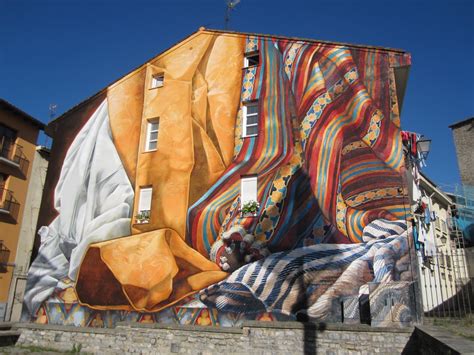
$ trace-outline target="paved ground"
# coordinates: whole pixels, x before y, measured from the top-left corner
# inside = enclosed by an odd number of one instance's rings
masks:
[[[430,324],[436,327],[450,332],[468,339],[470,340],[474,340],[474,315],[466,318],[460,319],[444,319],[440,318],[432,320]]]

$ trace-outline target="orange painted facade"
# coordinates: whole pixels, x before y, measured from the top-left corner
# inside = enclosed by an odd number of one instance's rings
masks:
[[[43,124],[0,98],[0,217],[0,304],[6,304],[8,296],[13,273],[20,231],[24,213],[29,213],[24,209],[33,160],[35,155],[36,143],[40,129],[44,128]]]

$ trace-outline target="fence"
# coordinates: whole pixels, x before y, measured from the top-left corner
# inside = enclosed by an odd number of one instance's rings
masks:
[[[471,316],[474,301],[472,275],[470,275],[467,255],[463,237],[461,231],[457,229],[457,224],[454,219],[451,224],[449,247],[446,251],[439,251],[435,254],[421,256],[419,261],[421,268],[420,277],[421,291],[423,299],[423,308],[425,316],[430,317],[450,317],[461,318]]]
[[[18,202],[15,198],[12,191],[5,189],[0,187],[0,213],[8,214],[14,221],[16,221],[18,217],[20,206]]]

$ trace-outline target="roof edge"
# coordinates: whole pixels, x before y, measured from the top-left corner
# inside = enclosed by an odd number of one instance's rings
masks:
[[[295,37],[284,36],[280,35],[266,34],[246,32],[232,31],[227,30],[207,29],[201,27],[200,29],[204,32],[224,34],[232,34],[242,36],[254,36],[270,38],[274,38],[283,39],[291,41],[300,41],[312,43],[319,43],[331,45],[335,45],[348,47],[360,49],[366,49],[387,51],[391,52],[404,53],[409,53],[408,51],[401,49],[380,46],[376,46],[357,44],[353,44],[345,42],[330,41],[314,39]]]
[[[353,44],[341,42],[310,39],[277,35],[233,31],[212,29],[207,29],[204,27],[200,27],[199,29],[164,50],[146,61],[142,64],[128,72],[112,82],[96,93],[83,100],[66,111],[56,118],[50,121],[46,126],[55,125],[59,121],[76,111],[90,101],[105,93],[109,88],[118,84],[129,76],[145,67],[149,63],[177,47],[183,45],[196,36],[204,33],[213,34],[225,34],[243,36],[256,36],[268,38],[274,38],[283,39],[291,41],[302,41],[312,43],[319,43],[331,45],[336,45],[349,47],[351,48],[375,50],[394,52],[402,54],[408,52],[404,50],[385,47]]]
[[[33,117],[9,102],[2,98],[0,98],[0,105],[2,105],[21,116],[28,121],[39,128],[40,130],[44,130],[46,126],[44,123]]]
[[[452,129],[455,128],[465,125],[471,122],[472,121],[474,121],[474,117],[470,117],[472,118],[468,118],[450,125],[448,127]]]
[[[453,201],[448,197],[444,191],[440,189],[436,183],[424,173],[421,170],[420,172],[420,176],[422,177],[422,181],[423,181],[435,191],[440,196],[449,204],[453,204]]]
[[[55,125],[59,121],[76,111],[90,101],[105,93],[109,88],[118,84],[131,75],[145,67],[148,63],[156,59],[177,47],[182,45],[190,40],[196,36],[204,32],[204,28],[200,27],[198,30],[187,36],[161,52],[147,60],[145,62],[131,70],[103,88],[94,94],[88,97],[61,114],[61,115],[50,121],[47,126]]]

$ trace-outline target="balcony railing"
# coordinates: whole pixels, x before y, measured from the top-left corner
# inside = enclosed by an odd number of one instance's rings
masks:
[[[16,199],[15,198],[12,191],[2,188],[0,188],[0,214],[9,216],[9,217],[15,221],[17,220],[20,207],[20,205]]]
[[[5,137],[0,137],[0,160],[4,160],[11,165],[15,166],[25,175],[28,168],[29,161],[24,154],[21,145],[14,143],[9,139]]]
[[[8,266],[9,257],[10,255],[10,251],[5,245],[3,241],[4,240],[0,240],[0,273],[3,273],[7,271],[6,267]]]

